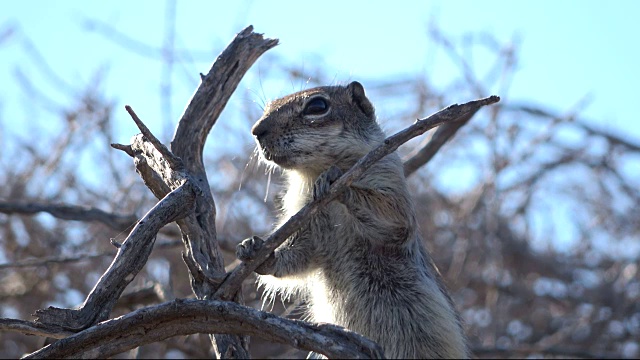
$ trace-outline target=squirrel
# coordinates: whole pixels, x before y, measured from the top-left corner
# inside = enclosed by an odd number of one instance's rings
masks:
[[[427,251],[417,230],[414,208],[407,187],[401,159],[395,152],[377,162],[335,200],[313,215],[310,221],[276,249],[267,260],[256,269],[259,284],[265,287],[265,297],[280,293],[283,297],[302,296],[309,302],[309,317],[312,321],[333,323],[366,336],[379,344],[388,358],[468,358],[469,354],[460,317],[446,289],[440,274]],[[282,200],[281,225],[308,203],[326,193],[333,182],[361,158],[384,141],[385,135],[377,122],[374,108],[360,83],[355,81],[345,86],[322,86],[298,92],[270,102],[252,129],[263,159],[284,169],[287,185]],[[242,241],[236,249],[239,260],[249,260],[262,245],[262,239],[256,236]]]

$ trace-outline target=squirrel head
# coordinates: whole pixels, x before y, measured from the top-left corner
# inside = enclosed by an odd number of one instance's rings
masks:
[[[373,105],[366,96],[363,86],[355,81],[345,86],[322,86],[298,92],[270,102],[266,107],[263,115],[253,126],[252,133],[255,137],[264,159],[286,169],[299,170],[318,174],[334,163],[345,170],[384,139],[384,135],[377,123]]]

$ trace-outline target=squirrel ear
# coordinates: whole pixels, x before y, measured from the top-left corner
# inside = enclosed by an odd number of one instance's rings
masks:
[[[370,118],[375,118],[375,111],[373,106],[366,96],[363,85],[356,81],[352,81],[347,87],[351,94],[352,100],[365,115]]]

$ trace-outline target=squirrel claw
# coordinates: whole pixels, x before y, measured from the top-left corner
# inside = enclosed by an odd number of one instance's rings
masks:
[[[252,236],[252,237],[244,240],[236,246],[236,254],[237,258],[243,261],[250,260],[254,258],[256,253],[264,244],[264,240],[257,236]]]
[[[336,165],[332,165],[329,169],[325,170],[317,179],[314,184],[313,191],[313,199],[316,200],[328,193],[330,187],[336,180],[342,176],[342,172]]]

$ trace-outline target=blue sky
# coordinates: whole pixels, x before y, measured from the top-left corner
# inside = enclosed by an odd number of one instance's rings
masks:
[[[522,42],[518,80],[510,91],[511,99],[522,99],[548,105],[560,111],[568,110],[586,95],[593,99],[585,114],[603,127],[611,127],[617,132],[640,138],[640,130],[630,105],[635,103],[636,86],[640,81],[640,52],[636,37],[640,30],[636,17],[640,9],[640,1],[615,1],[605,4],[595,1],[391,1],[326,1],[311,4],[291,1],[257,1],[177,1],[177,47],[189,49],[199,59],[211,58],[188,69],[192,78],[179,70],[175,83],[173,117],[177,118],[191,93],[199,71],[207,71],[208,64],[239,30],[248,24],[253,24],[257,32],[280,39],[281,45],[271,51],[295,63],[312,65],[318,53],[324,54],[326,68],[335,73],[336,81],[410,73],[426,69],[436,69],[435,73],[428,74],[435,83],[444,83],[458,75],[445,65],[444,55],[436,52],[427,42],[427,23],[433,18],[445,33],[455,35],[477,31],[488,31],[504,41],[519,38]],[[131,37],[155,47],[162,46],[166,4],[162,1],[4,1],[0,15],[0,30],[16,24],[18,31],[0,44],[0,116],[26,122],[30,118],[21,109],[27,99],[17,89],[14,68],[19,65],[27,71],[33,67],[20,40],[29,37],[58,75],[74,85],[89,82],[93,73],[100,68],[108,68],[105,88],[122,104],[131,103],[149,119],[159,118],[158,87],[160,80],[161,64],[146,57],[130,53],[84,26],[84,19],[94,19],[106,22]],[[278,93],[265,96],[274,97],[290,91],[290,84],[284,84]],[[60,94],[48,93],[55,99]]]

